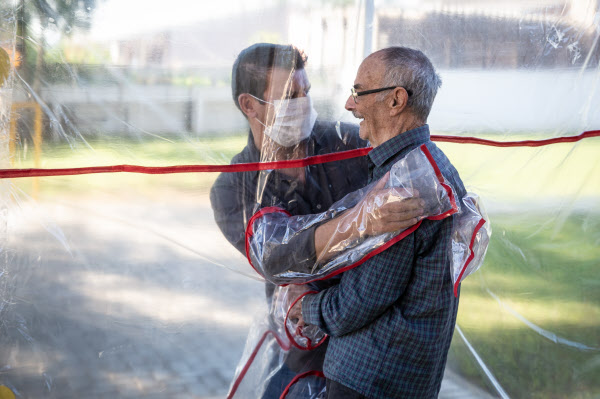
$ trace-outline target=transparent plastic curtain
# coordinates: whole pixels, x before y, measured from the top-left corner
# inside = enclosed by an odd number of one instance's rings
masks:
[[[373,51],[396,44],[420,49],[431,59],[443,81],[428,121],[432,134],[509,141],[554,139],[600,129],[600,7],[597,0],[474,1],[244,1],[200,2],[11,0],[0,3],[0,157],[3,169],[77,168],[128,164],[151,167],[285,161],[368,146],[356,137],[356,119],[343,108],[361,60]],[[323,213],[335,202],[366,184],[365,157],[310,166],[229,173],[227,180],[242,185],[225,200],[210,195],[225,174],[206,172],[167,174],[112,173],[2,179],[0,247],[0,394],[25,398],[106,397],[223,397],[235,387],[235,397],[261,397],[294,346],[283,330],[294,329],[272,323],[280,288],[268,288],[245,256],[246,226],[257,209],[278,206],[299,215]],[[440,397],[589,398],[600,395],[600,304],[599,287],[600,231],[598,137],[537,147],[497,147],[465,143],[437,143],[456,167],[468,191],[476,193],[485,205],[494,230],[483,266],[462,283],[458,318]],[[274,138],[256,144],[249,128],[258,119],[244,116],[232,99],[232,67],[240,51],[259,41],[296,45],[308,56],[303,75],[281,76],[286,93],[264,91],[258,121],[274,127],[278,108],[289,110],[289,90],[309,88],[318,130],[329,142],[325,145],[283,147]],[[321,376],[296,372],[297,382],[288,389],[289,397],[312,397],[321,390]],[[322,193],[297,196],[298,186],[322,189]],[[301,176],[319,176],[326,180],[302,180]],[[315,369],[308,359],[302,371]]]

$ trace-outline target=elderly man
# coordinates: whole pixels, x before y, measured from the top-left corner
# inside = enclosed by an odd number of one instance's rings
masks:
[[[356,126],[317,121],[309,94],[310,84],[305,69],[306,56],[294,46],[259,43],[244,49],[234,63],[232,74],[232,92],[234,102],[248,121],[250,128],[246,147],[232,159],[232,163],[245,163],[294,159],[364,147],[367,143],[359,138]],[[210,197],[216,222],[225,236],[240,252],[245,253],[245,230],[249,220],[259,208],[278,205],[295,216],[322,212],[348,193],[367,184],[367,163],[364,157],[301,168],[221,174],[212,187]],[[306,272],[315,264],[318,255],[324,256],[325,243],[331,243],[331,238],[317,233],[321,226],[315,226],[276,248],[267,261],[266,274],[275,274],[283,270],[296,270]],[[278,398],[289,381],[298,373],[308,370],[321,369],[326,345],[322,345],[314,351],[308,352],[293,348],[286,354],[283,367],[270,379],[263,398]],[[391,231],[407,227],[415,223],[422,211],[419,200],[389,202],[369,218],[371,232]],[[275,286],[267,281],[266,290],[269,302]],[[333,280],[311,286],[315,289],[322,289],[331,285]],[[380,215],[388,215],[381,221]]]
[[[453,296],[449,254],[453,216],[439,221],[425,220],[416,231],[358,267],[344,273],[339,284],[303,298],[301,308],[305,323],[315,325],[331,336],[324,364],[328,399],[377,398],[434,398],[438,395],[456,320],[459,299]],[[428,58],[421,51],[400,47],[392,47],[375,52],[364,60],[360,66],[346,108],[360,121],[360,137],[369,141],[374,148],[369,154],[369,181],[377,180],[386,174],[395,162],[420,145],[426,145],[447,181],[456,189],[459,199],[465,195],[465,189],[457,172],[442,152],[431,142],[427,119],[441,81]],[[319,233],[330,237],[337,228],[332,220],[318,231],[315,241],[320,242]]]

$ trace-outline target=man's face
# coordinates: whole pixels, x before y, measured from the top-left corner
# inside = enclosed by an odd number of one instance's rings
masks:
[[[311,87],[309,80],[305,70],[303,69],[291,71],[283,68],[274,68],[270,74],[266,90],[263,97],[265,101],[272,103],[277,100],[284,100],[308,96]],[[275,110],[273,106],[269,104],[261,103],[264,105],[261,120],[264,120],[266,125],[272,125],[275,114]]]
[[[377,132],[385,121],[386,116],[384,112],[385,111],[384,102],[380,102],[376,101],[377,94],[369,94],[358,97],[356,103],[352,95],[348,97],[345,107],[350,112],[357,118],[361,119],[359,133],[361,138],[368,141],[373,145],[378,145],[377,138]],[[385,71],[383,63],[375,56],[371,55],[362,62],[358,70],[354,83],[354,87],[357,92],[380,88]]]

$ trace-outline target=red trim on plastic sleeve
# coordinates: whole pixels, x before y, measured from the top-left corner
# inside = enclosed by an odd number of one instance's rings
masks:
[[[253,235],[253,225],[256,220],[261,217],[267,214],[274,213],[281,213],[285,214],[289,217],[291,217],[290,213],[284,209],[279,207],[267,207],[261,209],[255,213],[249,221],[246,229],[245,236],[245,249],[247,258],[249,263],[253,268],[256,272],[264,278],[264,275],[258,271],[251,261],[250,250],[250,239]]]
[[[321,378],[325,378],[323,372],[316,370],[312,370],[296,375],[290,382],[286,387],[279,399],[285,399],[291,388],[291,387],[301,379],[313,375]]]
[[[458,209],[452,188],[446,183],[444,178],[438,166],[433,157],[427,148],[425,144],[420,146],[421,151],[425,154],[433,168],[440,183],[447,193],[452,205],[452,209],[440,215],[429,217],[430,220],[440,220],[454,213],[458,212]]]
[[[334,271],[329,274],[319,278],[317,278],[301,284],[306,284],[330,278],[360,265],[367,261],[367,260],[384,251],[394,244],[401,240],[413,232],[422,224],[422,220],[419,222],[384,244],[380,247],[370,252],[357,262]]]
[[[416,224],[401,233],[380,247],[370,252],[364,257],[358,261],[350,265],[344,267],[322,277],[301,284],[307,284],[316,281],[327,279],[351,269],[362,264],[374,256],[384,251],[394,244],[398,242],[416,230],[421,225],[422,220]],[[428,217],[425,219],[434,220],[441,220],[459,211],[458,210],[453,190],[445,181],[437,164],[428,150],[425,145],[421,145],[420,149],[427,158],[433,168],[440,183],[443,186],[447,193],[453,209],[451,209],[439,215]]]
[[[326,333],[318,344],[313,346],[311,339],[302,335],[302,330],[300,326],[295,335],[299,335],[306,339],[307,339],[308,345],[307,347],[302,347],[297,343],[292,335],[289,331],[287,327],[287,321],[289,317],[289,314],[294,305],[305,296],[311,294],[316,294],[319,292],[314,290],[305,292],[298,297],[293,302],[290,306],[286,314],[284,321],[284,327],[286,334],[292,345],[301,350],[312,350],[318,347],[323,344],[328,337]]]
[[[273,335],[277,342],[284,351],[288,351],[290,348],[290,346],[285,344],[277,334],[277,333],[271,330],[267,330],[263,335],[254,349],[239,375],[234,382],[227,396],[227,399],[231,399],[235,394],[247,372],[250,367],[268,335],[271,334]]]
[[[472,235],[469,247],[470,253],[454,285],[454,294],[456,298],[457,296],[458,288],[461,281],[463,275],[471,261],[473,260],[474,256],[473,246],[476,238],[476,235],[486,222],[482,217],[476,226]]]

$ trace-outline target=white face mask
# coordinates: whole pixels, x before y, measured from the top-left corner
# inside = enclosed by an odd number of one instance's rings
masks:
[[[269,127],[257,119],[265,128],[264,133],[277,143],[285,147],[290,147],[295,145],[309,137],[316,121],[317,117],[317,112],[313,107],[312,100],[310,96],[281,100],[276,100],[272,103],[256,98],[259,100],[274,105],[275,115],[273,124]]]

